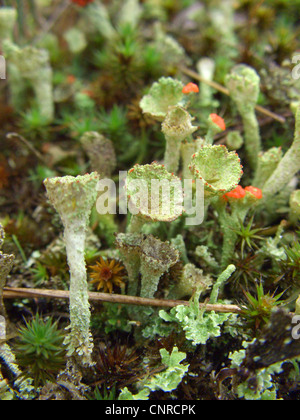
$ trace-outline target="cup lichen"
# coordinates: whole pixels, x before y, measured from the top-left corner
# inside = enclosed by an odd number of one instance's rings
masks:
[[[70,271],[70,332],[63,343],[68,346],[68,355],[78,354],[81,364],[92,364],[91,355],[93,347],[93,343],[90,331],[90,311],[88,297],[87,277],[85,259],[85,242],[87,229],[90,215],[92,208],[95,203],[97,195],[96,186],[99,180],[99,175],[95,172],[93,173],[75,177],[69,176],[46,179],[44,182],[49,200],[60,216],[64,226],[64,237]]]
[[[221,145],[217,145],[213,146],[209,145],[204,145],[192,157],[190,169],[195,178],[202,180],[204,187],[206,198],[220,196],[234,189],[238,185],[243,173],[242,167],[239,156],[234,152],[229,152],[225,146]]]
[[[139,232],[144,223],[149,222],[170,222],[176,220],[182,213],[183,194],[181,180],[173,174],[169,173],[163,165],[154,162],[149,165],[135,165],[128,173],[126,183],[126,190],[129,201],[129,208],[132,214],[131,220],[128,230],[130,233]]]
[[[150,114],[154,118],[158,121],[163,121],[167,114],[169,107],[174,106],[181,104],[184,98],[184,95],[182,91],[184,85],[183,85],[181,81],[174,79],[170,77],[162,77],[156,82],[152,85],[147,95],[144,96],[140,102],[140,106],[144,113]]]
[[[166,147],[164,159],[165,164],[168,171],[171,172],[177,173],[179,167],[181,151],[181,143],[188,138],[199,128],[192,125],[193,118],[191,116],[184,108],[177,106],[173,106],[175,107],[170,107],[162,124],[162,131],[166,139]]]
[[[8,275],[11,270],[14,260],[14,255],[12,255],[4,254],[1,250],[5,237],[5,232],[0,222],[0,316],[1,316],[5,317],[6,313],[3,300],[3,289],[5,286],[6,280]]]
[[[261,140],[259,127],[255,112],[255,107],[257,103],[260,91],[260,79],[256,71],[251,67],[241,64],[233,68],[231,72],[226,78],[226,83],[232,99],[236,105],[244,123],[245,148],[249,158],[249,162],[253,169],[256,169],[258,160],[258,156],[261,151]]]
[[[263,191],[265,199],[267,199],[273,196],[284,188],[290,181],[300,169],[300,105],[297,110],[296,117],[296,124],[295,131],[294,140],[292,145],[280,161],[276,168],[272,174],[268,179],[263,187]]]
[[[54,105],[52,79],[52,69],[50,63],[50,58],[48,50],[37,48],[33,46],[26,46],[22,48],[8,40],[3,41],[3,49],[10,64],[13,64],[13,70],[10,74],[10,78],[9,82],[11,90],[13,105],[18,104],[19,98],[15,96],[20,94],[24,80],[29,81],[34,91],[36,102],[42,116],[46,118],[48,122],[52,122],[54,115]]]

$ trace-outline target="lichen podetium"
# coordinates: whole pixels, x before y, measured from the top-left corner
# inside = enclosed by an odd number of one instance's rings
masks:
[[[64,226],[64,237],[70,271],[70,331],[64,342],[68,347],[68,355],[78,354],[81,364],[92,364],[91,356],[93,347],[93,342],[90,330],[90,311],[88,298],[87,275],[84,255],[86,234],[90,214],[97,197],[97,193],[96,186],[99,180],[99,176],[96,172],[82,176],[73,177],[69,176],[47,179],[44,182],[49,200],[59,214]]]

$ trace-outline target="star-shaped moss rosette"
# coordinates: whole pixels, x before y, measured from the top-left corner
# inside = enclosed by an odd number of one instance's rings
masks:
[[[206,198],[222,195],[234,189],[238,185],[243,173],[242,167],[239,156],[236,152],[229,152],[225,146],[221,145],[217,145],[213,146],[209,145],[204,145],[192,157],[191,163],[189,168],[195,178],[202,180],[204,187]]]
[[[169,107],[181,104],[183,105],[185,99],[182,90],[184,86],[181,81],[174,79],[170,77],[163,77],[158,80],[159,81],[154,83],[150,89],[148,94],[143,97],[140,103],[140,106],[144,113],[150,114],[154,118],[158,121],[163,121],[168,111]]]
[[[226,78],[226,84],[230,92],[230,96],[235,103],[243,120],[245,135],[245,147],[252,167],[256,169],[259,154],[261,150],[261,140],[259,131],[259,127],[255,112],[255,107],[258,100],[260,89],[260,79],[256,71],[252,68],[246,65],[241,64],[233,68],[230,74]]]
[[[70,271],[70,333],[66,338],[64,344],[68,346],[68,355],[78,354],[81,364],[91,364],[91,356],[93,345],[90,329],[90,312],[88,296],[87,274],[85,260],[85,242],[90,214],[97,197],[97,191],[96,186],[99,180],[99,175],[96,172],[76,177],[69,176],[46,179],[44,182],[49,200],[59,214],[64,226],[64,237]]]
[[[168,171],[176,173],[178,169],[180,160],[181,145],[182,141],[188,139],[198,128],[197,126],[193,126],[192,123],[193,119],[189,113],[182,107],[178,106],[173,106],[175,107],[170,107],[164,120],[162,124],[162,132],[164,133],[166,140],[166,147],[164,159],[165,164]]]
[[[129,228],[129,232],[139,232],[142,226],[146,222],[170,222],[175,220],[182,215],[183,209],[183,193],[181,180],[172,173],[169,173],[163,165],[153,162],[152,164],[144,165],[135,165],[128,173],[126,183],[126,190],[129,201],[129,208],[132,214],[131,222]]]

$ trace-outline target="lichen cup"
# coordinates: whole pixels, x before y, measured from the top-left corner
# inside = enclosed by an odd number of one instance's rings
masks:
[[[169,107],[178,105],[183,104],[185,100],[184,95],[182,91],[183,85],[181,81],[174,79],[170,77],[162,77],[156,82],[152,85],[148,93],[144,96],[140,102],[140,106],[144,113],[150,114],[152,117],[158,121],[163,121],[168,111]]]
[[[129,201],[128,207],[132,215],[130,224],[127,231],[131,233],[136,233],[140,231],[144,223],[151,222],[170,222],[175,220],[182,215],[183,209],[183,193],[181,180],[173,174],[169,173],[164,166],[153,162],[152,164],[144,165],[135,165],[128,173],[126,183],[126,190]]]
[[[238,185],[243,173],[241,162],[239,157],[236,152],[229,152],[225,146],[219,145],[212,146],[210,145],[203,145],[192,157],[191,163],[189,168],[195,178],[202,180],[205,192],[205,198],[209,199],[215,197],[220,196],[232,190]]]
[[[69,176],[46,179],[44,182],[49,200],[60,216],[64,226],[64,238],[70,272],[70,332],[63,343],[68,346],[68,356],[75,354],[83,365],[92,363],[91,357],[93,346],[92,337],[90,331],[90,310],[88,298],[88,291],[86,267],[84,254],[85,248],[86,231],[87,231],[90,214],[97,197],[97,191],[96,187],[99,180],[99,175],[95,172],[93,173],[75,177]]]

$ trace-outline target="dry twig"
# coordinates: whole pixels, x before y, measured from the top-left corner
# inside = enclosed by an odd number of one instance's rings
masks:
[[[189,301],[161,299],[151,299],[125,295],[103,293],[97,292],[89,292],[89,299],[93,301],[107,302],[123,304],[160,307],[172,308],[179,305],[189,305]],[[4,288],[3,295],[4,299],[27,298],[34,298],[69,299],[69,292],[60,290],[37,289],[23,288]],[[241,309],[238,305],[213,304],[199,303],[200,307],[204,308],[208,311],[211,311],[227,313],[240,313]]]

